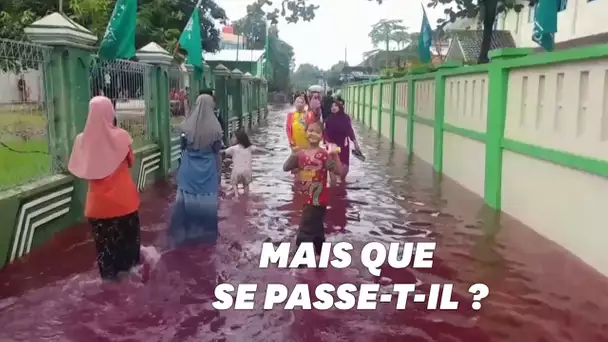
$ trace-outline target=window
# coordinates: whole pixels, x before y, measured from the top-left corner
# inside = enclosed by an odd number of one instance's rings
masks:
[[[566,0],[556,0],[559,1],[558,12],[565,10],[567,7],[568,1]]]

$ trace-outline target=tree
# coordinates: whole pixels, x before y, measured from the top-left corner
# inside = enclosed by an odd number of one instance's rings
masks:
[[[291,78],[293,84],[296,91],[304,91],[308,89],[311,85],[318,84],[319,79],[323,78],[324,73],[319,67],[307,63],[299,65],[297,69],[294,73]]]
[[[169,51],[173,50],[182,31],[196,5],[196,0],[138,0],[138,7],[136,41],[136,47],[139,48],[153,40]],[[58,0],[20,0],[18,1],[1,1],[0,8],[0,37],[18,40],[26,40],[23,29],[33,22],[50,13],[58,11]],[[89,28],[99,39],[103,36],[110,15],[117,0],[70,0],[63,12],[85,27]],[[214,19],[224,23],[227,19],[225,11],[213,0],[203,0],[199,8],[201,12],[201,30],[203,49],[208,52],[216,52],[219,48],[219,32],[215,27]]]
[[[279,32],[277,26],[273,25],[269,29],[269,56],[271,74],[268,81],[269,90],[274,91],[289,91],[291,69],[293,65],[294,52],[292,46],[279,38]],[[233,27],[236,34],[243,36],[247,39],[247,47],[250,49],[264,49],[266,40],[266,28],[268,24],[264,13],[261,9],[250,5],[246,16],[234,22]]]
[[[345,61],[340,61],[332,66],[329,70],[324,73],[324,77],[327,82],[328,85],[333,88],[340,86],[343,82],[342,78],[341,80],[342,72],[343,68],[348,66],[348,63],[344,62]]]
[[[521,1],[515,0],[481,0],[430,0],[427,6],[431,8],[435,8],[440,4],[445,6],[444,12],[447,18],[438,20],[438,29],[442,29],[448,23],[452,23],[459,19],[468,18],[476,18],[482,23],[483,31],[483,36],[480,54],[478,58],[478,63],[485,63],[489,62],[488,54],[490,47],[494,23],[498,15],[509,10],[513,10],[519,14],[525,5]],[[529,6],[534,6],[537,0],[526,0]]]
[[[364,58],[368,58],[373,55],[377,55],[381,53],[384,57],[385,67],[389,65],[391,60],[390,43],[394,42],[398,48],[401,48],[410,42],[410,35],[407,31],[408,28],[403,25],[401,20],[391,20],[383,19],[373,25],[368,35],[371,40],[373,45],[377,48],[380,43],[385,43],[385,49],[376,49],[366,52]]]
[[[268,10],[263,10],[263,6],[273,6],[273,1],[269,0],[256,0],[250,5],[258,8],[266,13],[267,19],[271,21],[272,24],[277,24],[280,17],[282,17],[289,23],[296,23],[301,20],[306,21],[312,21],[315,17],[315,12],[320,6],[311,4],[311,0],[278,0],[279,6]],[[382,4],[384,0],[366,0],[377,2],[378,4]]]

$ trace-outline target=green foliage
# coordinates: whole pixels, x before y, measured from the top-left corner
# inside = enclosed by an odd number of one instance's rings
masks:
[[[305,63],[300,65],[291,77],[295,92],[296,91],[306,91],[311,85],[318,84],[319,79],[323,78],[324,74],[323,70],[312,64]]]
[[[328,71],[324,72],[324,77],[330,87],[334,88],[338,87],[342,85],[343,81],[341,80],[342,70],[345,67],[349,65],[343,61],[340,61],[332,66]]]
[[[315,11],[321,6],[312,4],[312,0],[277,0],[278,6],[274,7],[274,2],[270,0],[255,0],[252,4],[248,6],[248,14],[249,12],[249,6],[253,6],[255,11],[260,10],[266,14],[266,18],[273,24],[277,24],[280,18],[283,17],[287,23],[296,23],[300,21],[312,21],[315,17]],[[383,0],[366,0],[377,2],[378,4],[382,4]],[[273,8],[264,8],[267,6],[272,7]]]
[[[381,43],[387,44],[385,50],[389,50],[389,43],[393,41],[399,44],[404,44],[409,42],[409,37],[407,31],[408,28],[402,24],[403,20],[392,20],[382,19],[373,25],[368,35],[371,40],[373,45],[376,47]]]
[[[196,6],[197,0],[138,0],[138,7],[136,41],[136,49],[152,41],[156,42],[164,48],[171,52],[175,47],[180,34]],[[12,0],[10,1],[2,1],[0,5],[0,38],[7,38],[17,40],[25,40],[24,29],[33,22],[50,13],[58,11],[58,0]],[[64,2],[68,5],[64,9],[64,13],[83,26],[88,28],[100,38],[103,36],[110,16],[117,0],[71,0]],[[201,31],[203,50],[209,52],[216,52],[219,48],[219,32],[216,28],[214,20],[226,23],[227,17],[225,11],[213,0],[203,0],[199,8],[201,12]]]

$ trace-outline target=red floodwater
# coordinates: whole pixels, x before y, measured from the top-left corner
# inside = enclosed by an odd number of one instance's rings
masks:
[[[501,223],[483,208],[480,200],[451,181],[435,179],[428,165],[416,160],[407,162],[403,149],[392,149],[388,142],[365,130],[358,129],[368,160],[363,164],[354,159],[347,188],[333,189],[331,207],[328,211],[326,226],[329,241],[350,241],[360,249],[365,242],[435,241],[438,245],[432,269],[423,270],[383,268],[381,277],[374,277],[358,262],[346,269],[304,270],[258,269],[261,241],[292,241],[297,227],[298,215],[292,203],[291,176],[282,172],[281,165],[288,153],[282,127],[285,110],[271,112],[270,123],[252,136],[253,142],[271,151],[255,160],[255,181],[250,198],[236,202],[226,198],[221,204],[220,242],[214,247],[201,246],[165,252],[145,284],[136,274],[118,284],[101,284],[94,262],[94,249],[88,227],[83,225],[65,230],[39,249],[0,272],[0,341],[236,341],[275,341],[279,342],[322,341],[440,341],[453,342],[512,341],[517,342],[608,341],[608,281],[559,247],[513,221],[503,218]],[[296,284],[382,283],[382,291],[390,291],[390,283],[418,283],[418,290],[427,294],[432,283],[454,283],[454,298],[461,303],[457,311],[431,311],[423,304],[408,303],[407,310],[396,311],[394,298],[391,304],[380,304],[374,311],[306,310],[262,310],[263,292],[257,292],[255,309],[216,311],[211,306],[215,284],[222,283],[257,283],[262,288],[269,283],[282,283],[291,288]],[[141,214],[143,244],[161,246],[175,185],[160,182],[144,193]],[[479,311],[471,310],[472,295],[468,293],[469,286],[477,282],[487,283],[491,290]],[[585,227],[571,227],[583,233]]]

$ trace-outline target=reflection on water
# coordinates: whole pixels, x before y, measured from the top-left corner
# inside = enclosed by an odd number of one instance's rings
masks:
[[[360,250],[365,242],[436,241],[438,245],[432,269],[421,270],[382,268],[381,277],[372,276],[357,260],[347,269],[303,270],[257,269],[262,241],[293,241],[298,221],[297,208],[292,204],[291,176],[282,172],[281,166],[288,153],[282,125],[285,110],[271,112],[270,124],[253,135],[253,142],[270,150],[254,159],[255,179],[249,200],[221,202],[221,239],[216,247],[202,246],[165,252],[151,272],[140,271],[119,284],[104,284],[99,281],[94,263],[94,247],[86,225],[67,229],[46,245],[0,273],[0,341],[332,341],[447,341],[451,342],[512,341],[521,342],[608,341],[608,284],[606,280],[553,244],[529,230],[503,218],[502,228],[494,214],[482,209],[480,200],[447,180],[440,183],[427,166],[418,161],[408,162],[402,149],[393,149],[375,134],[358,130],[369,159],[364,164],[354,159],[347,187],[332,189],[332,199],[326,220],[328,241],[350,241]],[[428,293],[431,283],[455,283],[453,298],[461,302],[458,311],[428,311],[424,304],[409,303],[406,310],[396,311],[393,304],[381,304],[373,311],[262,310],[263,292],[256,294],[256,309],[217,311],[211,307],[214,285],[224,282],[261,284],[282,283],[291,288],[296,284],[380,283],[382,293],[390,293],[392,283],[416,283],[419,293]],[[174,184],[160,183],[143,195],[142,222],[144,243],[161,246]],[[468,293],[469,286],[479,282],[487,283],[491,290],[480,311],[471,310],[472,295]],[[158,259],[153,251],[147,250],[147,258]]]

